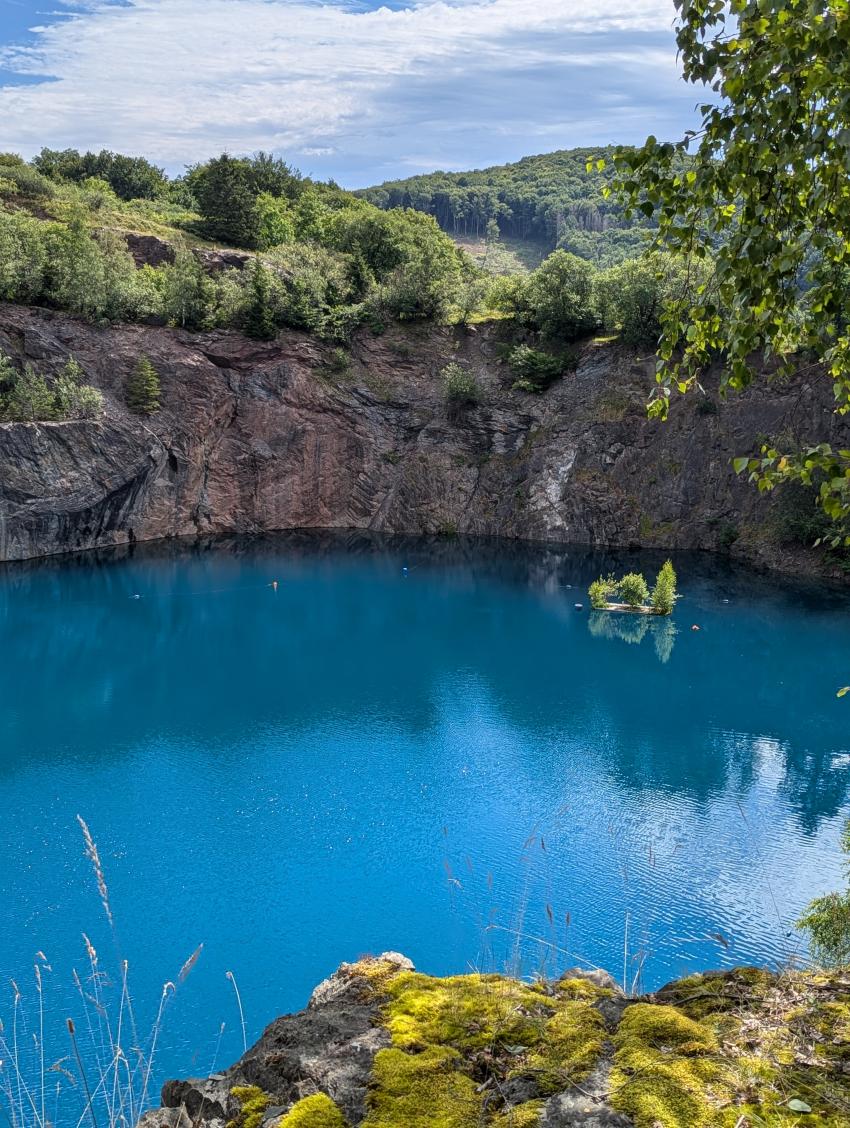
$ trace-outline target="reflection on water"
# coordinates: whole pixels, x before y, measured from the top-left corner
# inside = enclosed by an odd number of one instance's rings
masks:
[[[434,973],[520,963],[524,970],[582,958],[623,972],[625,920],[630,919],[626,975],[652,987],[683,971],[736,962],[779,961],[801,951],[792,922],[806,900],[840,882],[837,833],[848,806],[848,703],[834,697],[847,675],[850,602],[842,590],[742,571],[705,556],[676,556],[683,599],[670,619],[577,610],[596,575],[660,566],[664,556],[482,541],[388,538],[359,533],[173,543],[6,568],[0,574],[0,775],[5,803],[0,832],[0,980],[24,975],[38,949],[48,953],[56,982],[69,980],[83,930],[103,952],[113,949],[78,839],[75,815],[85,816],[101,848],[120,938],[141,999],[153,999],[202,940],[203,956],[174,1001],[162,1045],[164,1072],[207,1071],[222,1020],[226,1022],[220,1062],[236,1058],[242,1040],[223,973],[237,971],[251,1034],[281,1010],[303,1005],[311,987],[341,961],[369,950],[400,949]]]
[[[677,631],[674,621],[668,617],[664,618],[635,613],[600,611],[591,611],[588,620],[588,626],[591,634],[596,638],[619,639],[629,644],[640,645],[649,633],[651,634],[657,659],[664,664],[668,662],[672,654]]]

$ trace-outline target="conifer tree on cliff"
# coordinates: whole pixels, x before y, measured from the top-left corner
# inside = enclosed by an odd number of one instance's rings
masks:
[[[127,382],[125,393],[125,401],[128,409],[136,414],[148,415],[156,413],[160,410],[161,385],[158,373],[147,357],[142,355],[139,359]]]
[[[264,267],[260,260],[256,259],[253,266],[245,317],[244,331],[247,336],[262,340],[272,340],[276,335],[276,325],[271,302],[271,281],[268,270]]]

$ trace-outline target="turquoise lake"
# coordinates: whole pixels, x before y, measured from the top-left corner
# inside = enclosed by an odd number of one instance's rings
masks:
[[[344,960],[395,948],[432,973],[509,968],[532,976],[586,961],[646,990],[689,971],[742,963],[777,963],[806,955],[793,921],[810,898],[840,884],[839,829],[850,810],[850,700],[835,695],[850,679],[850,599],[840,589],[749,572],[698,555],[675,555],[683,597],[671,622],[590,614],[585,588],[597,575],[637,565],[653,575],[664,556],[482,541],[385,539],[364,535],[294,534],[268,540],[156,546],[0,569],[0,985],[0,1015],[10,1027],[13,977],[22,989],[21,1022],[34,1022],[33,959],[46,954],[45,1023],[63,1054],[64,1019],[79,1009],[71,971],[86,975],[85,932],[113,977],[126,958],[140,1028],[151,1025],[164,981],[173,981],[155,1070],[157,1078],[208,1072],[239,1057],[243,1033],[228,970],[239,984],[249,1042],[278,1014],[305,1005],[312,987]],[[115,923],[109,930],[75,816],[85,818],[99,849]],[[202,942],[204,949],[183,983],[179,969]]]

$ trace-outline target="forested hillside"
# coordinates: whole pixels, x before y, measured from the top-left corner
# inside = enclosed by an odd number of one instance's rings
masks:
[[[106,152],[100,154],[44,150],[30,163],[13,154],[0,154],[0,300],[53,306],[90,319],[136,320],[194,328],[233,327],[264,339],[283,327],[299,328],[342,339],[359,323],[442,318],[459,299],[476,269],[431,218],[412,210],[386,213],[334,185],[309,181],[278,159],[262,153],[246,159],[223,155],[189,169],[185,176],[173,180],[142,158]],[[156,236],[164,244],[154,261],[134,261],[130,245],[139,234]],[[222,246],[247,253],[215,255]]]
[[[651,346],[658,336],[661,311],[683,282],[678,264],[646,254],[604,269],[561,247],[528,274],[504,245],[490,219],[485,260],[478,266],[439,226],[435,217],[402,204],[384,209],[333,184],[310,181],[280,159],[262,152],[243,159],[221,154],[172,180],[143,158],[104,151],[97,154],[45,149],[29,163],[15,154],[0,154],[0,300],[51,306],[91,320],[128,320],[193,329],[234,328],[256,338],[271,339],[282,328],[304,329],[342,344],[363,324],[380,333],[392,321],[468,322],[495,317],[507,320],[506,335],[524,348],[514,367],[521,388],[538,391],[562,373],[567,362],[528,349],[533,343],[555,351],[600,327],[620,332],[631,343]],[[567,214],[587,239],[607,240],[608,255],[623,259],[629,240],[638,248],[646,231],[613,225],[624,220],[602,194],[604,167],[590,174],[584,166],[589,150],[562,155],[572,175],[555,191],[553,178],[557,163],[540,157],[540,184],[551,188],[550,196],[528,197],[525,219],[488,197],[504,223],[528,234],[543,230],[543,213],[556,216],[565,243]],[[139,251],[143,236],[155,236],[156,247]],[[580,198],[590,185],[594,199]]]
[[[612,148],[580,148],[524,158],[516,163],[462,173],[435,172],[364,189],[358,194],[380,208],[413,208],[434,216],[443,230],[455,236],[476,237],[495,235],[494,222],[501,237],[536,242],[548,251],[560,247],[604,267],[637,255],[644,246],[648,224],[644,219],[626,219],[617,199],[602,194],[613,175]],[[600,171],[595,162],[604,157],[606,165]],[[589,161],[594,162],[591,170],[586,169]]]

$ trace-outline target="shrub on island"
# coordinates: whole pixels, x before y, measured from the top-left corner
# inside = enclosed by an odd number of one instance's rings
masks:
[[[663,615],[670,615],[677,599],[676,586],[676,575],[672,562],[667,560],[658,574],[651,596],[644,574],[632,572],[626,574],[618,580],[610,575],[606,578],[601,577],[590,585],[588,591],[591,607],[595,610],[632,610]]]
[[[626,573],[619,582],[618,590],[621,601],[629,607],[637,609],[643,607],[649,598],[649,591],[647,583],[642,573]]]
[[[607,606],[617,595],[618,583],[610,574],[605,580],[601,577],[589,585],[588,594],[592,608],[598,610],[604,610]]]

